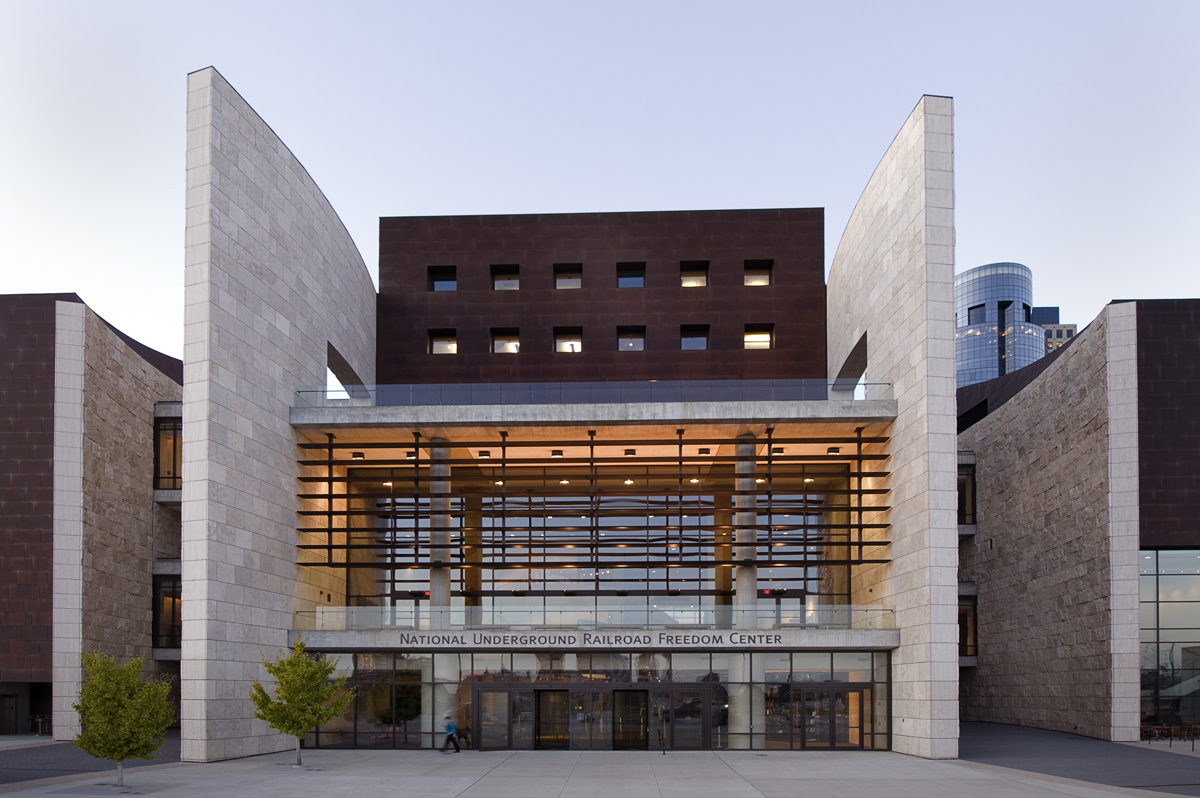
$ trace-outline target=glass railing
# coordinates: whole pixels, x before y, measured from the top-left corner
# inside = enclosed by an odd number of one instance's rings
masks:
[[[891,383],[863,383],[844,389],[829,380],[790,380],[714,380],[511,383],[478,383],[351,386],[345,389],[318,388],[297,390],[296,407],[399,406],[532,405],[685,402],[808,401],[893,399]]]
[[[587,631],[617,629],[657,630],[662,629],[895,629],[894,609],[874,605],[824,605],[810,604],[797,608],[759,608],[743,610],[731,607],[682,608],[647,606],[598,607],[466,608],[459,607],[444,609],[385,606],[357,607],[321,607],[295,612],[295,631],[454,630],[576,630]]]

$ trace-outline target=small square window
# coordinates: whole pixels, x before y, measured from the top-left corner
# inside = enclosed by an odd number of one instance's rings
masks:
[[[429,330],[428,335],[428,350],[430,354],[435,354],[439,355],[444,354],[457,355],[456,330],[450,329],[443,329],[441,330]]]
[[[681,350],[704,350],[708,349],[709,330],[709,325],[683,325],[681,328]]]
[[[618,341],[618,347],[619,351],[644,351],[645,337],[645,327],[638,326],[617,327]]]
[[[774,348],[773,324],[746,324],[744,334],[744,349],[770,349]]]
[[[1073,336],[1074,331],[1070,329],[1066,329],[1066,337],[1068,338],[1072,338]]]
[[[683,261],[681,264],[681,286],[685,288],[706,287],[708,274],[709,261]]]
[[[773,260],[745,260],[744,285],[749,286],[768,286],[772,285]]]
[[[432,266],[428,267],[428,290],[433,291],[455,291],[457,286],[456,279],[456,266],[451,265],[449,266]]]
[[[492,338],[492,353],[514,354],[518,353],[520,345],[518,329],[497,329],[493,328],[491,332]]]
[[[499,291],[519,289],[519,265],[492,265],[491,269],[493,289]]]
[[[643,288],[645,279],[645,262],[627,262],[617,264],[617,285],[621,288]]]
[[[555,352],[562,353],[580,353],[582,350],[582,330],[578,327],[562,328],[554,327],[555,347]]]
[[[582,286],[582,264],[554,264],[555,286],[556,289],[580,289]]]

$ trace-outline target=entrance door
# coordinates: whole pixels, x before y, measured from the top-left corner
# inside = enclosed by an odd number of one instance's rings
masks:
[[[543,690],[535,692],[535,748],[546,749],[568,749],[570,744],[569,725],[570,693],[565,690]]]
[[[480,690],[478,694],[478,746],[480,750],[499,749],[506,749],[510,747],[509,720],[509,693],[505,691]]]
[[[16,734],[18,730],[17,727],[17,695],[4,695],[0,697],[0,734]]]
[[[613,716],[613,748],[617,750],[630,749],[639,749],[644,750],[648,748],[648,690],[613,690],[614,707]]]
[[[584,690],[571,690],[569,694],[570,698],[570,748],[582,750],[610,750],[613,745],[612,720],[612,693],[606,691]]]
[[[862,714],[863,706],[861,689],[841,689],[834,688],[822,690],[802,690],[799,710],[803,726],[803,748],[863,748],[862,724]]]
[[[708,690],[691,688],[685,689],[676,689],[669,691],[655,691],[651,693],[649,710],[650,744],[654,749],[699,750],[708,748],[709,707],[712,701]]]

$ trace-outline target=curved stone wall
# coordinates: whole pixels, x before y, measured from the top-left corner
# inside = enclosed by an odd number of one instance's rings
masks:
[[[270,128],[215,69],[209,68],[188,75],[185,373],[184,406],[182,732],[184,760],[209,761],[285,749],[295,744],[254,719],[248,693],[251,682],[265,677],[260,659],[287,645],[297,583],[296,549],[297,437],[287,418],[297,388],[325,384],[328,351],[331,344],[365,384],[375,381],[375,290],[362,258],[340,219],[309,174]]]
[[[898,415],[891,429],[889,476],[875,482],[892,488],[881,500],[892,508],[878,515],[890,520],[890,564],[856,571],[852,600],[856,603],[889,602],[895,606],[902,644],[893,656],[893,750],[932,758],[956,758],[958,731],[956,448],[953,263],[954,259],[953,102],[948,97],[923,96],[873,173],[846,227],[831,268],[827,291],[829,374],[854,379],[861,367],[851,355],[865,334],[867,344],[866,383],[893,383]],[[857,364],[850,375],[843,367],[850,359]]]

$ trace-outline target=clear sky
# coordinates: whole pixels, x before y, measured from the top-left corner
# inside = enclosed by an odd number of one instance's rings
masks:
[[[1184,2],[650,2],[251,2],[65,2],[0,0],[0,292],[75,292],[106,319],[137,339],[178,357],[182,349],[185,73],[214,65],[287,143],[325,192],[375,272],[379,216],[784,207],[825,207],[827,265],[865,181],[922,93],[955,97],[958,271],[993,261],[1019,261],[1033,268],[1036,304],[1061,306],[1063,322],[1088,323],[1110,298],[1200,297],[1200,1]]]

